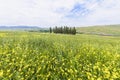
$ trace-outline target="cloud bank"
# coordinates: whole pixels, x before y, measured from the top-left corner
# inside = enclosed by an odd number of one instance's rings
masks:
[[[46,27],[58,25],[57,26],[67,25],[70,26],[81,26],[94,25],[111,24],[120,24],[120,0],[0,0],[0,25],[5,25],[9,26],[18,25],[38,26]]]

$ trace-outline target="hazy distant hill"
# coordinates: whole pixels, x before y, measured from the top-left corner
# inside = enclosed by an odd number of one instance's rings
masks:
[[[39,27],[35,26],[0,26],[0,30],[28,30],[39,29]]]
[[[97,26],[83,27],[78,27],[77,30],[78,33],[87,34],[91,34],[104,35],[109,35],[107,36],[112,35],[120,35],[120,25],[105,25],[101,26]]]

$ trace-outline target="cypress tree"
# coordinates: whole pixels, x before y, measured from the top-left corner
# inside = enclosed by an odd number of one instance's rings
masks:
[[[57,27],[53,28],[53,32],[56,33],[67,34],[71,34],[75,35],[76,34],[76,30],[75,27],[71,28],[72,27],[63,26],[65,27],[59,27],[55,26]],[[50,27],[50,31],[51,33],[51,29]]]
[[[74,26],[72,34],[75,35],[76,34],[76,30]]]
[[[49,33],[52,33],[52,29],[51,26],[49,31],[51,32]]]

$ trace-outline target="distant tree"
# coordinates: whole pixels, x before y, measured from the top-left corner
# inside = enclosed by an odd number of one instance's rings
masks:
[[[63,29],[64,28],[60,27],[60,33],[63,33]]]
[[[63,31],[64,35],[66,30],[65,29],[65,25],[63,28]]]
[[[73,28],[71,27],[63,26],[65,27],[59,27],[55,26],[57,27],[53,28],[53,32],[56,33],[69,34],[74,34],[75,35],[76,34],[76,30],[74,26]]]
[[[70,26],[69,30],[69,34],[71,34],[72,33],[71,28]]]
[[[76,30],[74,26],[73,28],[72,33],[74,36],[76,34]]]
[[[57,33],[57,27],[56,25],[54,29],[53,27],[53,32],[56,33]]]
[[[51,26],[49,31],[51,32],[49,33],[52,33],[52,29]]]

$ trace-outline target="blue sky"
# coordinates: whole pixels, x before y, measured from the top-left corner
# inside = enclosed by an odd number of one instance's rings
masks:
[[[5,25],[8,26],[12,26],[21,25],[46,27],[53,26],[61,26],[65,25],[70,26],[80,26],[97,25],[116,24],[120,24],[120,0],[0,0],[0,24],[1,26]]]

